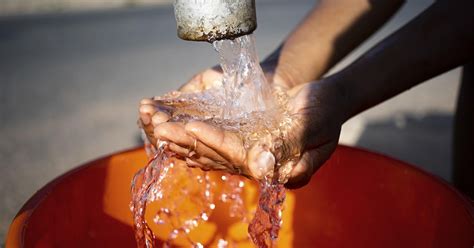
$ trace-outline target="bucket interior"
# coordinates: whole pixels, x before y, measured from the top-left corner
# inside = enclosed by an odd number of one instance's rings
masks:
[[[339,146],[331,158],[313,177],[310,183],[301,189],[288,191],[283,214],[283,224],[278,242],[279,247],[471,247],[474,243],[474,217],[472,204],[450,186],[434,177],[402,162],[384,156],[353,148]],[[131,179],[136,172],[147,163],[147,159],[143,149],[134,149],[97,160],[75,169],[56,179],[35,194],[23,207],[13,221],[7,239],[7,247],[136,247],[129,208]],[[247,227],[238,219],[228,217],[228,206],[217,206],[207,223],[200,226],[189,235],[207,246],[214,246],[219,238],[229,239],[239,247],[254,247],[247,239]],[[257,187],[251,183],[246,183],[245,198],[250,207],[257,199]],[[152,226],[156,236],[161,237],[159,228]],[[152,204],[148,210],[148,218],[154,212]]]

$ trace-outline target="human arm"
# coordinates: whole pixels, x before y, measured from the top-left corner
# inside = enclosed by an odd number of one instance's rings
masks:
[[[344,97],[348,103],[347,119],[365,110],[433,77],[465,63],[474,57],[474,18],[472,14],[474,2],[469,0],[463,1],[437,1],[411,22],[375,46],[353,63],[337,74],[330,76],[327,80],[341,85],[344,90]]]
[[[280,46],[261,63],[265,72],[274,74],[276,83],[288,88],[319,79],[330,69],[383,25],[402,5],[404,1],[400,0],[320,0],[301,22],[288,36]]]
[[[334,132],[337,128],[327,128],[332,125],[340,125],[355,115],[433,77],[470,61],[474,56],[474,19],[472,15],[474,8],[474,1],[438,1],[404,27],[381,42],[342,71],[320,81],[303,87],[309,99],[317,96],[318,104],[311,105],[312,100],[308,102],[308,121],[304,126],[306,136],[311,136],[314,143],[308,142],[305,148],[318,159],[315,163],[308,163],[299,174],[295,172],[294,176],[300,175],[301,181],[296,180],[296,185],[301,185],[308,181],[310,176],[320,165],[321,157],[328,158],[333,151],[323,148],[321,140],[337,140],[338,134]],[[312,123],[311,118],[322,118]]]
[[[340,60],[367,38],[388,20],[400,7],[404,1],[400,0],[320,0],[312,9],[304,19],[288,36],[281,46],[265,59],[261,64],[264,72],[269,82],[287,89],[297,85],[318,79]],[[153,134],[154,127],[167,119],[157,109],[156,103],[151,99],[143,99],[140,105],[140,124],[144,129],[151,143],[155,145],[156,139]],[[199,92],[210,88],[223,79],[220,67],[216,66],[198,73],[189,81],[179,88],[179,91],[192,92]]]

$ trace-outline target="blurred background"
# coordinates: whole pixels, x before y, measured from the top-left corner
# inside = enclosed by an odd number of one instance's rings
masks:
[[[182,41],[177,38],[173,10],[169,0],[0,0],[0,239],[3,243],[9,225],[15,214],[30,196],[49,181],[72,168],[95,158],[142,144],[136,123],[138,102],[141,98],[159,95],[176,88],[188,80],[194,73],[217,63],[217,56],[209,44]],[[449,181],[451,176],[451,145],[452,123],[461,70],[456,69],[435,78],[351,119],[343,128],[341,143],[367,148],[414,164]],[[258,28],[256,32],[258,50],[262,59],[274,49],[314,4],[314,0],[257,0]],[[338,71],[376,43],[409,21],[430,5],[432,0],[407,1],[397,15],[369,40],[351,54],[332,71]]]

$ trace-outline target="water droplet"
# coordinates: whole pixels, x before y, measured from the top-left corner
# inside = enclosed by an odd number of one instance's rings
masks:
[[[224,248],[228,247],[228,241],[227,241],[223,239],[219,239],[218,242],[217,247],[220,248]]]
[[[194,247],[197,248],[204,248],[204,247],[201,243],[197,242]]]
[[[174,239],[178,236],[179,232],[179,230],[178,229],[174,229],[171,233],[170,235],[170,239]]]
[[[226,194],[222,194],[221,197],[221,201],[226,202],[227,202],[228,198],[228,195]]]
[[[165,221],[162,219],[157,215],[158,216],[155,216],[154,220],[153,218],[154,223],[158,224],[159,225],[165,224]]]

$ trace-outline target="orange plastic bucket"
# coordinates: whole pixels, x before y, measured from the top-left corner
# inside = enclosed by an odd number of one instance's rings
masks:
[[[474,212],[472,203],[446,183],[410,165],[378,154],[349,147],[339,146],[331,158],[313,177],[309,185],[301,189],[289,192],[280,242],[280,247],[355,247],[374,248],[385,247],[474,247]],[[21,209],[11,224],[6,243],[6,247],[134,247],[135,243],[133,231],[131,226],[132,218],[128,207],[130,199],[130,182],[135,172],[147,162],[144,151],[140,148],[108,156],[79,167],[61,176],[48,184],[34,195]],[[211,221],[217,227],[212,235],[229,231],[229,224],[223,216],[211,217]],[[202,232],[203,237],[211,234]],[[240,230],[243,234],[247,230]]]

